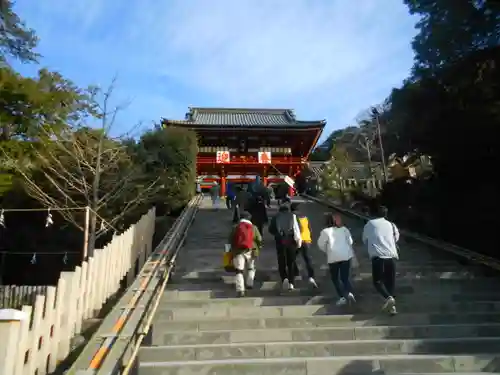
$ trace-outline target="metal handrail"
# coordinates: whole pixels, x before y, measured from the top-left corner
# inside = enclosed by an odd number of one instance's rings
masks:
[[[154,304],[147,320],[145,324],[142,332],[139,332],[137,341],[130,358],[121,375],[128,375],[134,364],[142,343],[144,339],[148,334],[151,327],[153,319],[156,313],[156,311],[160,303],[162,295],[169,280],[171,272],[175,264],[176,259],[180,249],[183,245],[184,240],[187,237],[188,229],[192,223],[196,214],[194,214],[191,218],[186,230],[184,231],[183,236],[179,242],[172,255],[167,265],[164,275],[163,280],[161,284],[155,299]]]
[[[128,289],[107,317],[112,318],[112,313],[118,309],[119,315],[118,319],[109,319],[108,323],[112,323],[114,332],[108,335],[103,328],[104,322],[88,344],[89,350],[82,352],[79,358],[83,359],[80,367],[75,368],[78,363],[78,359],[66,374],[83,374],[94,373],[100,370],[115,346],[119,342],[119,353],[119,358],[123,357],[135,338],[144,331],[138,332],[139,328],[142,324],[151,304],[158,292],[158,286],[162,284],[163,278],[157,280],[157,284],[150,287],[156,276],[165,274],[164,267],[169,270],[172,263],[171,259],[176,256],[178,249],[185,239],[187,231],[195,216],[202,198],[201,196],[197,196],[191,200],[160,243],[153,252],[141,270],[135,281]],[[137,319],[136,325],[127,329],[128,335],[122,333],[134,314]],[[95,342],[102,342],[95,351]],[[114,328],[118,326],[118,322],[121,322],[119,329]],[[170,249],[176,249],[173,253]]]
[[[400,230],[401,235],[405,237],[432,247],[447,251],[467,260],[489,267],[500,272],[500,261],[491,257],[483,255],[468,249],[463,248],[459,246],[442,241],[434,239],[430,237],[405,230]],[[366,221],[370,220],[370,217],[340,206],[327,200],[311,196],[306,194],[302,194],[305,198],[330,207],[344,214]]]

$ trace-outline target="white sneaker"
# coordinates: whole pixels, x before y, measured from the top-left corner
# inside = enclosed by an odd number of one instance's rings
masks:
[[[288,279],[284,279],[282,283],[282,289],[285,290],[289,290],[290,288],[290,284]]]
[[[388,311],[391,316],[397,315],[397,311],[396,306],[392,306]]]
[[[356,299],[354,295],[352,294],[354,293],[349,293],[347,297],[347,300],[351,303],[356,303]]]
[[[336,302],[336,306],[343,306],[347,304],[347,299],[343,297],[341,298]]]
[[[388,310],[392,309],[395,305],[396,303],[395,299],[391,296],[387,298],[382,307],[383,310]]]
[[[289,282],[289,286],[288,290],[290,291],[294,290],[294,285],[290,283]]]
[[[308,280],[311,286],[316,289],[318,288],[318,286],[314,278],[310,277],[309,280]]]

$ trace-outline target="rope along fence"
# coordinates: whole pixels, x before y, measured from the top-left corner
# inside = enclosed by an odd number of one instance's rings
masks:
[[[15,319],[6,315],[0,317],[0,352],[5,355],[0,360],[0,374],[18,375],[33,374],[44,375],[54,371],[58,363],[67,357],[70,351],[70,340],[76,335],[81,333],[83,321],[95,317],[106,302],[120,287],[121,281],[137,261],[141,268],[151,252],[155,221],[155,209],[153,208],[138,221],[124,232],[114,237],[112,241],[102,249],[96,249],[94,254],[71,272],[62,272],[56,286],[48,286],[38,290],[23,289],[15,286],[5,289],[6,296],[14,290],[19,290],[19,304],[23,304],[27,295],[34,295],[34,304],[21,306],[23,314],[15,314]]]

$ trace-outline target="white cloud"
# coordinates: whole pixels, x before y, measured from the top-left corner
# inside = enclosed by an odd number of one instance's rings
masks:
[[[45,0],[36,3],[37,8],[27,20],[43,14],[44,32],[41,36],[43,43],[66,45],[66,57],[71,56],[75,65],[84,64],[105,71],[120,70],[131,81],[126,85],[133,87],[135,81],[164,79],[177,84],[189,98],[179,99],[178,90],[143,94],[155,97],[163,97],[168,103],[179,102],[181,114],[188,104],[203,105],[202,99],[225,106],[259,106],[280,107],[285,105],[296,109],[299,117],[327,118],[335,128],[346,125],[361,110],[384,99],[391,87],[406,77],[412,62],[412,55],[409,43],[414,33],[413,22],[401,0],[268,0],[264,1],[250,0],[130,0],[125,7],[121,0],[75,2],[67,0]],[[71,21],[70,30],[61,33],[56,22],[65,18]],[[101,30],[103,34],[96,37],[95,30]],[[148,82],[140,82],[143,91]],[[52,27],[47,28],[47,22],[53,22]]]

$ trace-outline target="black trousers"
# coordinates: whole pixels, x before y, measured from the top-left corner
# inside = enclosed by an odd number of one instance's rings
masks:
[[[289,246],[281,244],[277,241],[276,245],[278,262],[278,267],[280,275],[281,281],[288,279],[291,284],[293,284],[295,279],[296,271],[296,262],[297,248],[294,246]]]
[[[226,205],[227,209],[231,209],[233,205],[233,200],[228,197],[226,197]]]
[[[309,255],[310,244],[308,243],[303,242],[301,247],[298,250],[302,257],[306,266],[307,271],[309,279],[310,278],[314,278],[314,270],[312,264],[311,259]],[[296,270],[295,275],[298,276],[299,272],[296,262],[295,264]]]
[[[260,221],[252,221],[252,223],[256,226],[259,231],[259,233],[262,235],[260,236],[264,236],[263,230],[264,224],[264,222],[263,222],[259,220]]]
[[[352,292],[352,286],[350,280],[351,260],[347,260],[328,264],[330,273],[330,276],[339,297],[347,297],[348,294]]]
[[[240,206],[235,204],[233,210],[233,223],[238,223],[240,219]]]
[[[375,288],[379,294],[386,298],[390,297],[394,297],[395,282],[396,270],[395,259],[391,258],[382,258],[376,257],[372,259],[372,273],[373,283]]]

